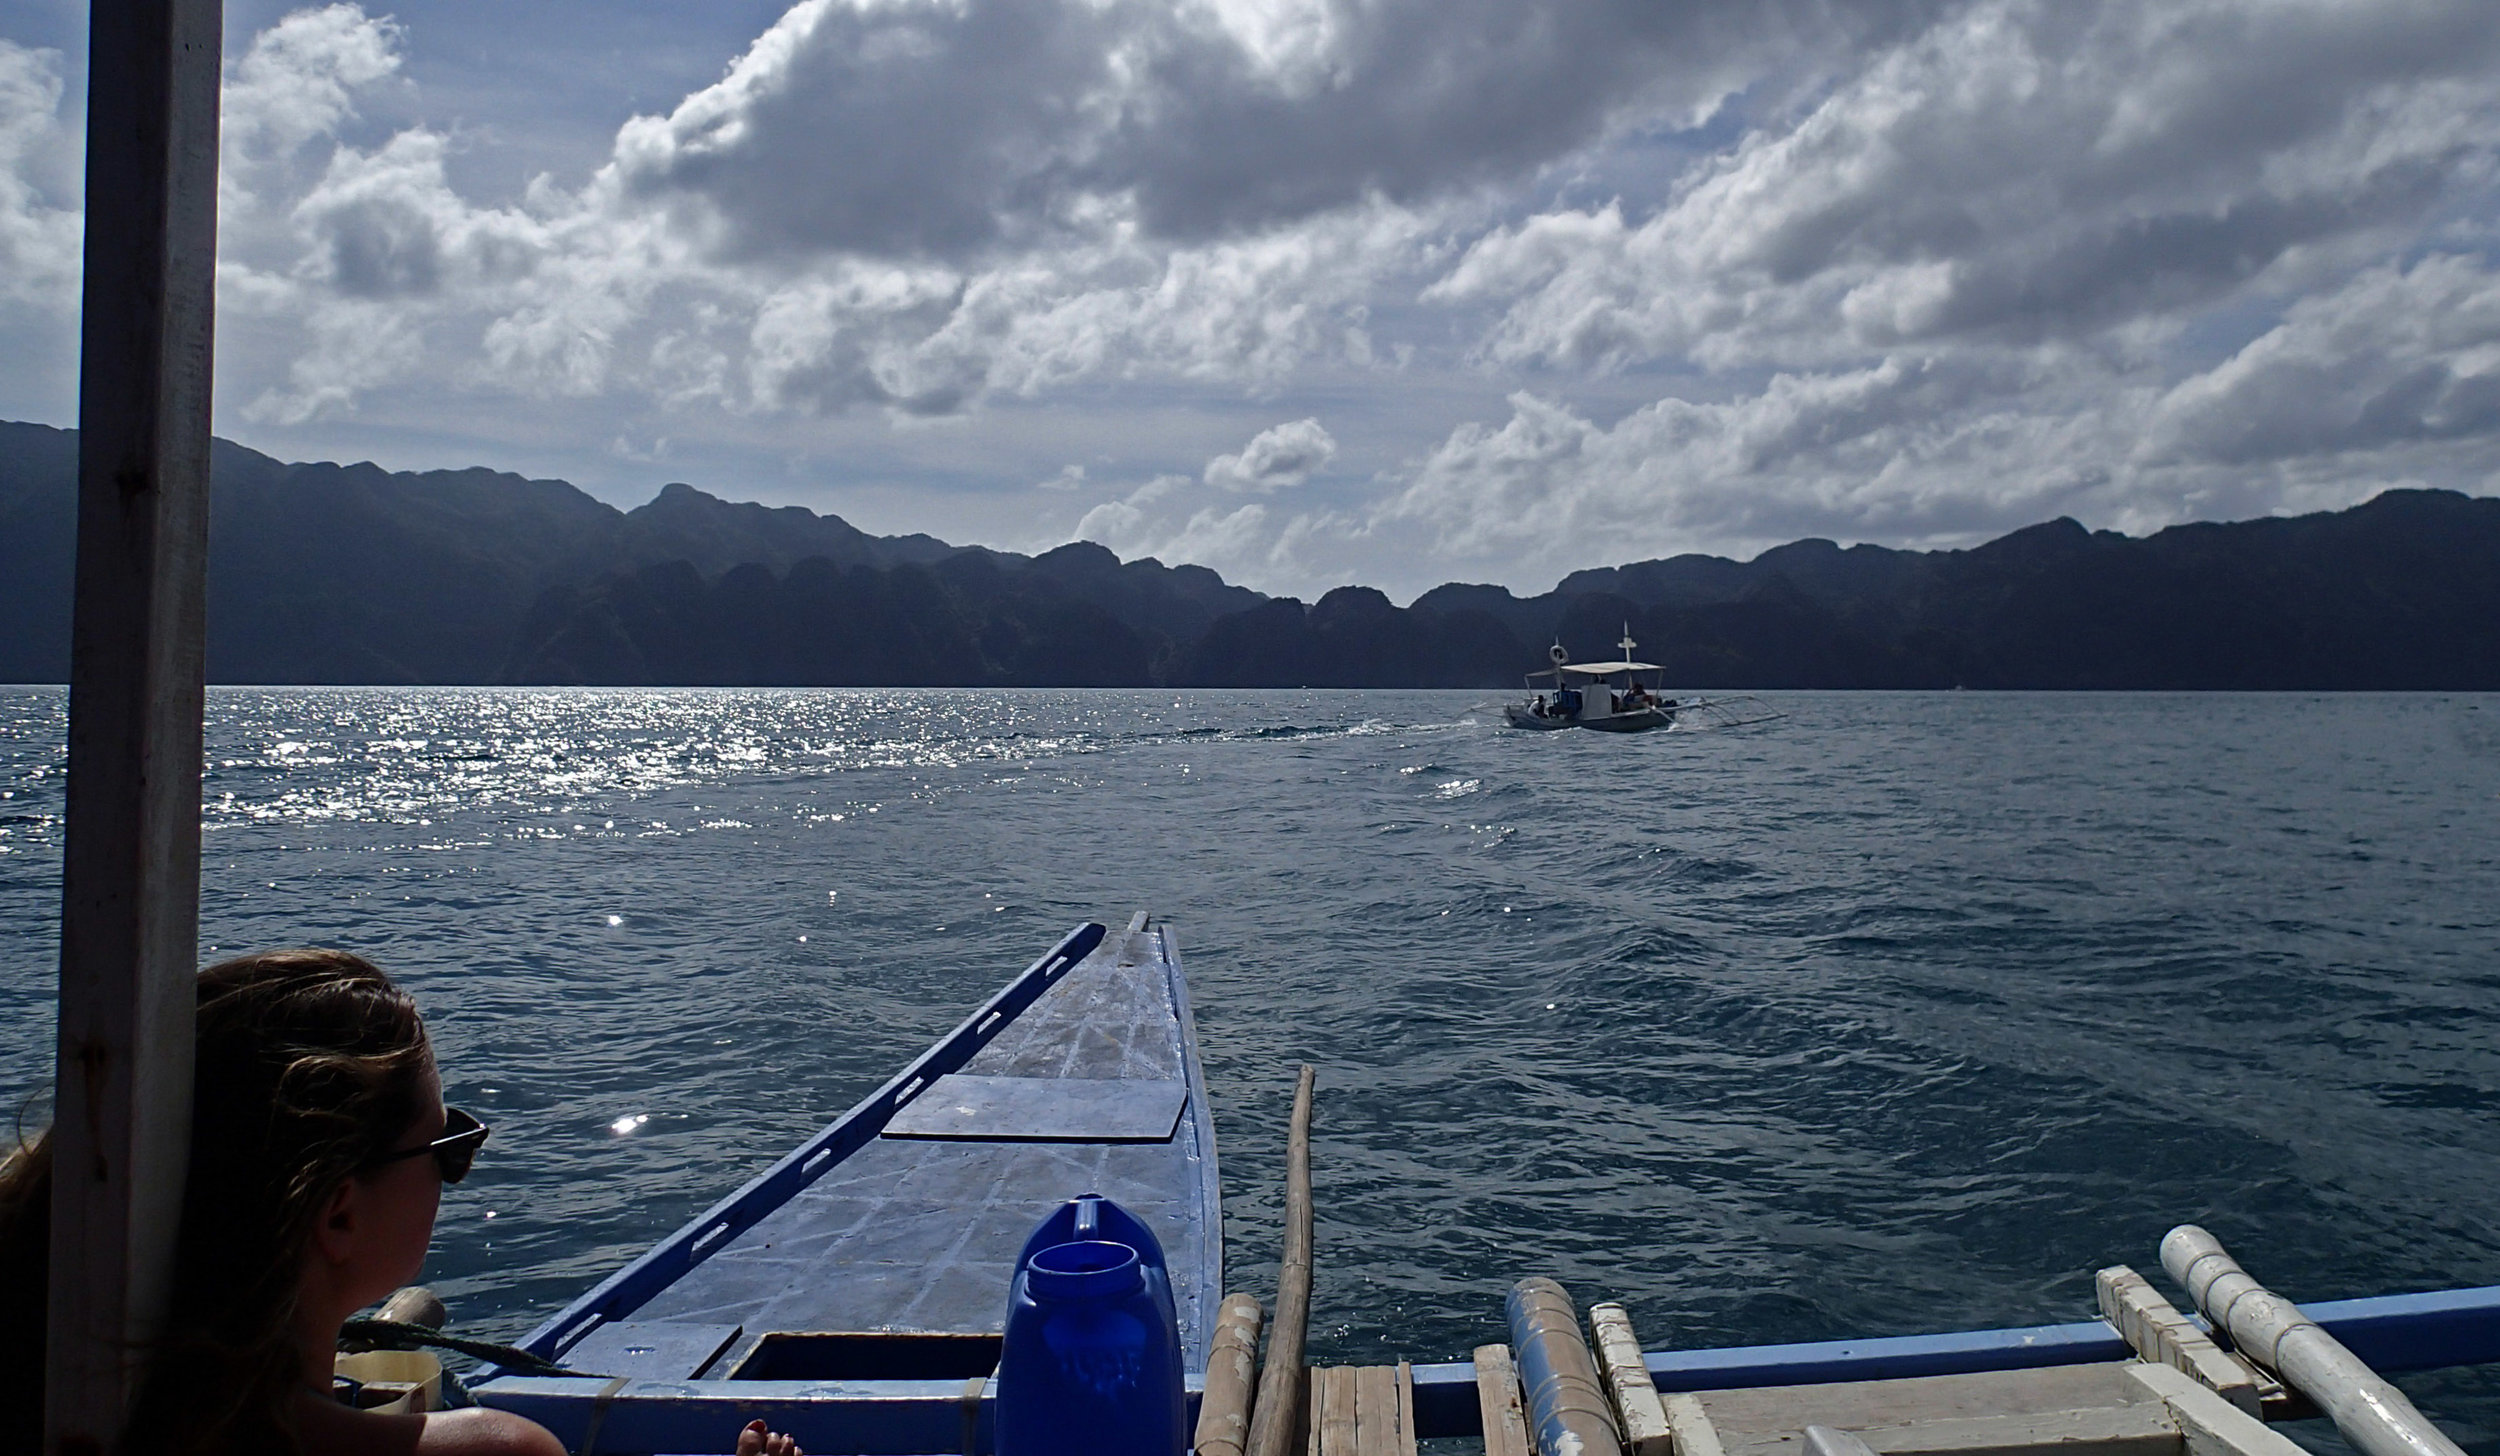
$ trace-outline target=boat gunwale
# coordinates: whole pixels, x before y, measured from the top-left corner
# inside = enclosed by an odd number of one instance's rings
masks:
[[[973,1387],[961,1380],[801,1381],[634,1380],[620,1384],[593,1377],[513,1377],[481,1391],[492,1405],[530,1416],[557,1430],[580,1430],[592,1405],[606,1409],[609,1435],[669,1438],[679,1431],[712,1433],[727,1418],[775,1413],[808,1431],[839,1432],[846,1450],[897,1452],[952,1449],[966,1432],[986,1451],[994,1417],[995,1381]],[[2099,1319],[2066,1324],[1815,1342],[1647,1352],[1643,1360],[1661,1391],[1691,1392],[1979,1373],[2129,1360],[2134,1354],[2113,1326]],[[2306,1303],[2303,1312],[2377,1368],[2394,1373],[2500,1361],[2500,1285]],[[1480,1436],[1475,1366],[1459,1362],[1412,1365],[1417,1434],[1428,1438]],[[1203,1377],[1192,1371],[1187,1377],[1193,1421]]]
[[[1107,927],[1090,921],[1074,929],[967,1016],[949,1033],[821,1130],[541,1323],[520,1341],[517,1348],[553,1360],[599,1326],[626,1318],[716,1251],[874,1140],[895,1114],[940,1077],[960,1069],[1062,977],[1093,953],[1108,935]],[[515,1378],[505,1367],[489,1367],[477,1383]]]
[[[1202,1310],[1195,1348],[1183,1351],[1186,1371],[1203,1373],[1211,1350],[1217,1311],[1225,1295],[1223,1225],[1218,1154],[1207,1083],[1201,1062],[1192,1008],[1177,942],[1168,922],[1152,923],[1141,911],[1141,933],[1159,936],[1160,955],[1179,1028],[1183,1079],[1189,1095],[1189,1115],[1201,1152],[1198,1174],[1200,1204],[1210,1215],[1197,1223],[1195,1232],[1205,1243],[1196,1266],[1200,1273]]]

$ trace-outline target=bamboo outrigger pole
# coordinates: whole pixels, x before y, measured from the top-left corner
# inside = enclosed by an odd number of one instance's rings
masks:
[[[86,169],[78,529],[66,802],[44,1449],[53,1456],[90,1456],[110,1446],[126,1418],[135,1375],[166,1309],[188,1153],[197,941],[200,787],[222,0],[92,0]]]
[[[1296,1445],[1305,1393],[1304,1352],[1312,1276],[1314,1227],[1309,1166],[1309,1135],[1315,1079],[1314,1068],[1306,1063],[1299,1070],[1289,1130],[1284,1238],[1275,1318],[1252,1409],[1248,1448],[1249,1456],[1285,1456]]]

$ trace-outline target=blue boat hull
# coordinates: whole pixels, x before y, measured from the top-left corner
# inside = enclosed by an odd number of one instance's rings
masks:
[[[914,1063],[826,1129],[530,1333],[521,1347],[583,1373],[579,1378],[494,1373],[474,1386],[478,1400],[536,1418],[576,1449],[630,1452],[723,1449],[740,1424],[761,1416],[817,1453],[964,1450],[967,1435],[987,1446],[988,1397],[1017,1249],[1044,1215],[1078,1193],[1101,1192],[1147,1222],[1165,1246],[1187,1369],[1201,1373],[1222,1287],[1221,1217],[1213,1133],[1184,978],[1169,931],[1139,916],[1124,934],[1089,925],[1071,934]]]

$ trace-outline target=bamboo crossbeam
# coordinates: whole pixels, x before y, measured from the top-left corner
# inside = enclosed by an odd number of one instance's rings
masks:
[[[1192,1443],[1197,1456],[1244,1456],[1248,1437],[1251,1402],[1256,1380],[1258,1342],[1263,1313],[1256,1297],[1239,1293],[1227,1296],[1221,1304],[1211,1343],[1200,1416]]]
[[[1304,1387],[1303,1371],[1313,1260],[1313,1219],[1308,1142],[1316,1071],[1306,1063],[1299,1070],[1289,1132],[1284,1240],[1274,1321],[1252,1411],[1248,1456],[1288,1456],[1299,1421]]]
[[[1540,1453],[1567,1450],[1582,1456],[1622,1456],[1621,1439],[1614,1412],[1590,1351],[1579,1333],[1579,1320],[1568,1293],[1555,1281],[1540,1276],[1520,1280],[1508,1298],[1506,1313],[1526,1404],[1529,1431]]]

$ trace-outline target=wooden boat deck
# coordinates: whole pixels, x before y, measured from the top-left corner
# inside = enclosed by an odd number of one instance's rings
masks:
[[[1192,1368],[1202,1367],[1209,1320],[1204,1282],[1184,1272],[1220,1268],[1220,1231],[1195,1203],[1175,1196],[1200,1184],[1199,1168],[1211,1157],[1199,1118],[1187,1116],[1183,995],[1158,928],[1113,935],[1005,1027],[956,1074],[936,1080],[900,1110],[882,1134],[716,1251],[635,1313],[635,1320],[743,1327],[750,1340],[766,1332],[997,1334],[1017,1253],[1040,1220],[1071,1197],[1097,1191],[1153,1227],[1175,1272],[1176,1312]]]

